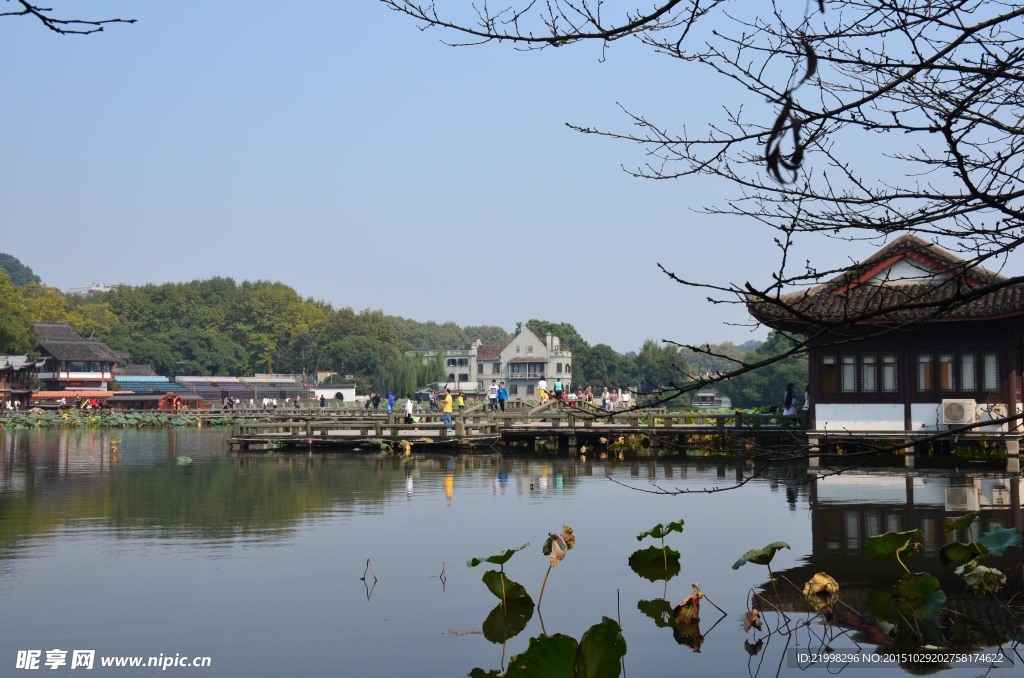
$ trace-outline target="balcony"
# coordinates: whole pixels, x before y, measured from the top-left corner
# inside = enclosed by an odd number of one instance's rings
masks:
[[[510,372],[506,378],[510,380],[537,380],[544,378],[544,374],[539,372]]]

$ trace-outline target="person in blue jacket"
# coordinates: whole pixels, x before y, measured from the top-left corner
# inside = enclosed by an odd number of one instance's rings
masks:
[[[499,385],[497,397],[498,403],[502,412],[505,412],[505,405],[507,400],[509,396],[507,388],[503,380]]]

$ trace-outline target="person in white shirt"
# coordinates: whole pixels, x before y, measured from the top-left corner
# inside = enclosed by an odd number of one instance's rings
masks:
[[[493,379],[488,389],[488,404],[491,412],[497,411],[497,401],[499,388],[495,379]]]

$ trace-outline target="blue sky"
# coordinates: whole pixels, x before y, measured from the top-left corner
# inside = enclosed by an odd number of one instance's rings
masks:
[[[703,292],[681,288],[658,271],[658,262],[694,280],[767,282],[775,263],[770,232],[762,226],[717,219],[691,211],[728,190],[705,181],[648,181],[632,178],[620,169],[644,163],[643,149],[572,132],[565,122],[629,130],[620,104],[676,129],[713,117],[723,104],[723,84],[633,44],[615,43],[604,57],[598,44],[523,53],[501,44],[454,49],[373,0],[316,0],[298,5],[264,2],[55,2],[55,13],[93,18],[134,17],[135,25],[114,25],[93,36],[58,36],[27,17],[0,18],[0,50],[4,63],[4,134],[0,136],[3,238],[0,250],[15,255],[48,283],[66,290],[95,282],[138,284],[184,281],[221,276],[282,281],[304,297],[426,321],[497,325],[513,331],[516,321],[535,318],[572,323],[590,343],[606,343],[621,352],[639,349],[645,339],[691,342],[762,339],[767,332],[732,325],[750,322],[741,306],[709,306]],[[827,263],[843,263],[846,250]]]

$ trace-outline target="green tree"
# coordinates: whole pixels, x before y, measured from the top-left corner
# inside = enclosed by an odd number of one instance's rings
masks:
[[[463,329],[469,343],[478,339],[485,345],[506,345],[511,342],[513,336],[502,328],[495,326],[468,326]]]
[[[381,362],[380,345],[369,337],[355,335],[341,338],[329,344],[325,350],[328,368],[340,374],[355,374],[370,378],[378,373]]]
[[[216,331],[194,330],[185,330],[174,334],[171,338],[171,344],[176,363],[188,360],[187,371],[192,374],[215,375],[236,375],[248,373],[249,360],[244,348],[222,333]]]
[[[31,353],[36,345],[36,336],[30,325],[30,319],[17,289],[11,282],[6,272],[0,271],[0,353],[10,355]]]
[[[6,272],[9,278],[10,283],[15,286],[20,286],[32,283],[41,284],[41,280],[30,268],[26,266],[18,259],[12,255],[4,253],[0,253],[0,271]]]
[[[800,342],[801,338],[792,338],[774,330],[762,345],[745,356],[744,362],[751,365],[766,363],[761,367],[717,383],[716,388],[730,397],[734,406],[747,408],[761,406],[781,405],[787,383],[793,383],[799,398],[804,393],[808,380],[808,363],[806,355],[794,355],[775,361],[776,356],[784,355]]]
[[[628,358],[619,354],[606,344],[597,344],[587,351],[583,360],[578,363],[574,355],[574,377],[573,384],[578,386],[584,383],[593,386],[635,387],[638,376],[635,363]],[[585,376],[585,382],[581,381],[579,374],[580,370]]]
[[[644,342],[640,352],[635,359],[636,368],[638,372],[638,386],[642,392],[653,391],[667,387],[681,384],[688,379],[686,375],[687,367],[678,348],[670,344],[659,345],[656,341],[649,339]]]
[[[22,303],[31,322],[67,322],[69,318],[68,313],[68,299],[58,288],[45,285],[33,281],[22,285],[18,290]]]
[[[384,358],[376,382],[380,390],[385,393],[390,392],[399,397],[412,393],[417,389],[418,369],[420,365],[414,357],[407,356],[396,350],[392,350]]]

